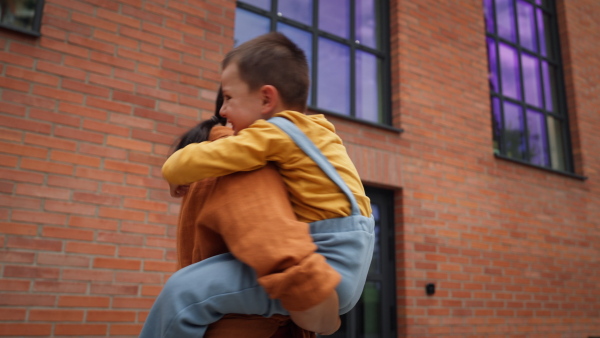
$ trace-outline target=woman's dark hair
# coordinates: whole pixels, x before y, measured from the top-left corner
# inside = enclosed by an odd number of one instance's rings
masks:
[[[224,126],[226,124],[227,120],[220,115],[220,110],[223,104],[223,96],[221,88],[219,88],[216,101],[215,114],[209,119],[199,123],[194,127],[182,135],[176,142],[177,144],[174,148],[174,152],[192,143],[198,143],[206,141],[209,139],[210,132],[213,127],[219,124]]]

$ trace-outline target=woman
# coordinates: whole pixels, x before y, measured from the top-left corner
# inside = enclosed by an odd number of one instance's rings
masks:
[[[226,270],[247,270],[247,285],[257,285],[257,277],[273,274],[283,275],[295,287],[321,294],[336,294],[319,282],[336,272],[315,252],[316,248],[309,233],[308,225],[297,221],[290,205],[287,190],[276,168],[272,164],[255,171],[232,174],[224,177],[204,180],[193,184],[188,188],[181,205],[177,241],[179,271],[171,277],[150,313],[140,337],[170,336],[174,337],[199,336],[200,324],[197,317],[208,308],[204,305],[194,308],[192,299],[202,302],[203,298],[197,296],[197,291],[209,285],[214,288],[215,281],[227,281]],[[293,323],[288,316],[276,315],[268,317],[253,315],[230,314],[208,327],[204,335],[208,337],[315,337],[314,333],[302,329]],[[219,94],[215,116],[199,124],[181,137],[176,150],[194,142],[213,141],[232,134],[232,129],[222,126],[226,123],[218,114],[222,98]],[[264,291],[260,294],[252,294],[252,311],[259,303],[264,305],[264,314],[280,313],[281,308],[275,309],[268,300],[268,296]],[[327,324],[337,319],[339,328],[336,297],[335,303],[321,312],[325,314],[319,318]],[[244,313],[244,304],[231,304],[229,313]],[[321,327],[317,321],[312,329],[318,331]],[[186,304],[177,304],[179,299],[186,299]],[[296,302],[307,301],[294,295]],[[229,255],[229,250],[236,256]]]

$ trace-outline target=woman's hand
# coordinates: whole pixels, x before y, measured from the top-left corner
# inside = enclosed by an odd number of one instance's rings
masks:
[[[169,183],[170,193],[171,196],[177,198],[183,197],[188,191],[189,189],[189,185],[177,185]]]

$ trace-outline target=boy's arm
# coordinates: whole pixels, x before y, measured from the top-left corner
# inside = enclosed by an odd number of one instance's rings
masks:
[[[326,301],[335,290],[341,279],[340,274],[330,266],[322,255],[316,253],[316,247],[309,233],[308,224],[297,221],[290,204],[288,194],[282,179],[274,165],[269,165],[261,169],[246,173],[237,173],[221,178],[216,193],[220,196],[217,210],[203,215],[202,223],[221,234],[232,254],[241,261],[252,267],[257,273],[258,282],[263,286],[271,298],[280,299],[284,307],[289,311],[306,311]],[[340,307],[336,305],[331,315],[336,316]]]
[[[212,142],[206,142],[191,144],[171,155],[164,164],[162,168],[163,177],[168,181],[171,186],[172,196],[174,189],[178,186],[184,186],[209,177],[218,177],[241,171],[250,171],[262,167],[269,161],[278,161],[291,140],[280,130],[270,123],[261,120],[241,131],[238,135],[225,138]]]

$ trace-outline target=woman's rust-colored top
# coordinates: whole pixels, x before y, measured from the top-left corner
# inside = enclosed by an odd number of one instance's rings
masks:
[[[342,277],[327,264],[324,258],[315,252],[316,248],[309,233],[308,224],[297,221],[291,206],[285,185],[275,166],[271,164],[255,171],[235,173],[224,177],[206,179],[192,184],[182,202],[177,239],[178,243],[178,264],[180,268],[222,253],[231,252],[236,258],[252,267],[256,271],[259,283],[269,292],[270,297],[280,299],[287,310],[302,311],[321,303],[335,288]],[[274,316],[269,318],[231,314],[210,326],[205,337],[314,337],[314,333],[300,329],[286,316]],[[211,133],[211,140],[230,135],[232,129],[216,126]]]

